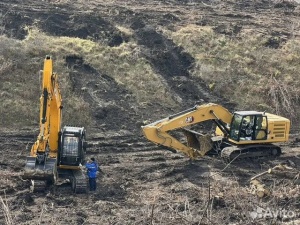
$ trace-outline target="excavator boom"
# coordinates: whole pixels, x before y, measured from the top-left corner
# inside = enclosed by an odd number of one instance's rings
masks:
[[[184,153],[192,159],[206,155],[209,152],[213,154],[221,154],[222,158],[230,161],[238,156],[240,158],[270,156],[278,156],[282,153],[279,146],[272,144],[274,143],[287,142],[290,128],[290,120],[281,116],[263,112],[253,111],[239,111],[231,113],[225,108],[219,105],[212,103],[202,105],[197,106],[152,123],[142,127],[144,135],[147,139],[156,144],[164,146],[172,150],[180,151]],[[217,127],[213,135],[212,134],[204,135],[193,128],[205,121],[213,121]],[[180,136],[172,134],[178,130],[183,131],[187,141],[182,141]]]
[[[194,158],[198,156],[202,156],[206,154],[210,149],[209,143],[204,144],[200,145],[200,150],[184,144],[173,136],[168,133],[168,131],[176,130],[181,128],[185,128],[189,126],[210,120],[214,121],[221,130],[223,131],[224,135],[227,135],[229,131],[226,125],[230,123],[232,119],[232,115],[228,110],[221,106],[213,103],[209,103],[204,105],[196,106],[188,110],[186,110],[176,114],[142,127],[143,132],[146,138],[151,141],[157,144],[165,146],[176,150],[181,151],[188,155],[190,158]],[[192,131],[185,129],[185,134],[188,139],[192,139],[194,136]],[[201,142],[204,143],[205,136]],[[210,139],[208,136],[206,140]]]
[[[52,69],[53,65],[52,59],[48,55],[44,61],[43,77],[42,90],[42,94],[40,98],[40,131],[36,142],[32,147],[30,155],[34,157],[38,154],[42,154],[46,152],[47,146],[49,149],[49,154],[50,158],[55,158],[58,150],[58,135],[61,128],[61,116],[62,102],[61,95],[57,78],[57,74],[53,73]],[[49,122],[51,118],[51,123]]]
[[[56,166],[57,162],[58,141],[58,137],[61,126],[61,117],[62,101],[56,74],[52,71],[53,64],[52,60],[50,56],[46,56],[44,62],[42,86],[42,94],[40,98],[40,130],[37,139],[33,145],[31,149],[30,156],[27,157],[27,161],[25,167],[25,172],[24,176],[28,179],[37,180],[45,180],[55,182],[57,170]]]

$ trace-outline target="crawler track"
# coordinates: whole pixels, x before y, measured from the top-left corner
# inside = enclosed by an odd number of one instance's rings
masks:
[[[221,152],[221,156],[224,161],[228,163],[233,161],[237,159],[245,159],[252,158],[265,157],[269,157],[280,156],[281,152],[281,148],[278,146],[272,144],[268,144],[266,145],[250,145],[238,147],[236,146],[228,147],[224,148]]]
[[[83,172],[84,171],[78,170],[74,171],[73,172],[72,189],[74,193],[86,193],[87,191],[87,178]]]

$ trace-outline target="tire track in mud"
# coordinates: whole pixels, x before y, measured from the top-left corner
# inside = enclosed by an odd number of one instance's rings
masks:
[[[193,183],[197,184],[204,182],[209,172],[208,164],[210,159],[203,159],[197,162],[197,164],[191,164],[189,158],[180,153],[173,153],[162,147],[156,146],[142,137],[130,136],[118,136],[100,140],[93,140],[89,149],[86,155],[96,157],[98,161],[103,169],[105,176],[113,177],[111,176],[118,174],[118,179],[114,181],[121,186],[125,183],[130,186],[136,183],[136,181],[142,181],[141,185],[145,182],[156,184],[160,186],[166,186],[173,185],[185,179],[189,180]]]
[[[102,213],[108,212],[104,215],[110,215],[109,209],[114,204],[118,205],[117,209],[131,209],[138,212],[140,207],[146,207],[140,201],[146,200],[144,198],[152,199],[153,195],[158,191],[160,199],[160,204],[174,204],[175,200],[173,198],[167,199],[166,195],[171,195],[177,197],[185,196],[190,199],[191,204],[201,208],[205,202],[200,195],[202,190],[205,194],[209,185],[208,177],[215,171],[219,172],[225,167],[221,165],[220,161],[207,157],[197,160],[194,164],[190,164],[188,159],[180,153],[176,154],[169,152],[165,148],[156,146],[152,143],[148,141],[141,135],[122,134],[116,133],[115,135],[109,134],[105,136],[98,137],[94,136],[89,138],[88,143],[87,157],[95,156],[99,162],[102,171],[99,175],[98,180],[98,188],[97,192],[89,196],[72,195],[69,187],[64,187],[58,188],[56,192],[50,192],[44,202],[49,208],[51,204],[61,209],[65,209],[72,205],[82,206],[84,211],[91,198],[92,205],[96,202],[104,205],[100,208],[96,208]],[[17,186],[11,188],[8,194],[8,199],[11,205],[15,207],[10,210],[14,213],[18,205],[22,204],[22,207],[27,210],[23,212],[22,216],[18,215],[19,221],[25,218],[29,221],[34,221],[36,217],[34,213],[44,195],[40,194],[32,194],[25,190],[28,188],[24,182],[18,181]],[[233,167],[227,172],[220,173],[215,181],[213,176],[210,182],[217,182],[218,185],[227,184],[232,180],[240,182],[241,188],[248,184],[248,178],[256,172],[261,170],[260,165],[254,168],[238,167]],[[11,142],[19,143],[10,154],[16,154],[19,148],[28,143],[33,143],[33,139],[31,135],[20,135],[13,134],[9,135],[1,135],[0,140],[0,144],[4,143],[8,144]],[[80,214],[69,213],[73,218],[80,218]],[[68,219],[68,224],[72,224],[71,217]],[[0,163],[4,162],[5,158],[1,157]],[[90,215],[88,210],[82,212]],[[9,163],[15,163],[12,159]],[[46,216],[50,215],[45,211]],[[135,203],[131,202],[134,198]],[[234,180],[232,177],[234,172]]]
[[[99,183],[99,190],[93,198],[100,200],[118,201],[126,198],[129,194],[126,189],[136,185],[141,186],[135,182],[143,181],[141,185],[145,182],[156,182],[168,185],[177,181],[181,180],[184,172],[179,169],[173,169],[181,166],[187,159],[183,156],[176,154],[170,153],[164,149],[156,146],[149,142],[141,136],[129,135],[117,135],[101,138],[90,138],[88,141],[88,146],[86,158],[94,156],[99,163],[103,173],[101,173],[98,179]],[[0,158],[0,166],[4,169],[10,168],[17,172],[22,172],[25,162],[30,150],[25,150],[24,146],[31,146],[35,140],[33,135],[29,134],[24,135],[10,134],[0,137],[0,145],[4,146],[6,153],[8,150],[10,155],[20,154],[20,148],[23,149],[20,156],[7,160],[4,156]],[[56,188],[52,194],[56,196],[62,194],[71,193],[70,187],[63,184]],[[10,192],[15,195],[21,189],[29,191],[29,183],[25,183],[20,181],[18,186],[10,189]],[[10,143],[16,143],[11,146]],[[18,162],[16,166],[16,160]]]
[[[115,136],[96,138],[91,137],[88,141],[87,156],[88,157],[92,155],[98,157],[100,162],[103,158],[107,158],[107,163],[104,159],[104,164],[109,165],[113,162],[112,159],[116,158],[115,163],[119,163],[121,158],[122,159],[126,158],[131,159],[137,163],[143,163],[150,162],[147,164],[155,164],[169,160],[178,160],[186,159],[186,157],[180,154],[175,154],[170,152],[164,148],[157,146],[150,142],[145,139],[144,137],[135,135],[115,135]],[[35,136],[30,134],[21,135],[15,134],[8,134],[0,136],[0,144],[4,151],[10,151],[10,154],[15,154],[19,155],[24,159],[30,153],[30,149],[25,150],[24,146],[28,146],[29,149],[33,144],[35,140]],[[10,161],[5,162],[5,165],[9,165],[10,163],[14,163],[14,159]],[[5,161],[5,157],[3,157],[3,162]]]
[[[193,106],[197,104],[203,104],[203,102],[211,102],[218,103],[231,109],[235,106],[227,100],[211,92],[205,82],[200,78],[191,76],[190,71],[194,67],[195,59],[182,48],[178,46],[170,39],[156,29],[151,25],[146,25],[147,23],[143,21],[143,18],[137,18],[133,19],[132,28],[135,32],[135,37],[139,45],[144,48],[143,53],[144,57],[149,61],[156,72],[161,75],[161,80],[170,89],[173,99],[181,105],[182,109]]]
[[[87,157],[95,157],[100,165],[101,170],[100,177],[98,178],[100,185],[100,191],[95,197],[96,200],[105,200],[114,201],[127,198],[134,196],[136,192],[132,190],[143,190],[146,183],[149,187],[158,185],[163,187],[175,184],[183,180],[185,176],[189,173],[187,168],[188,160],[186,157],[180,154],[174,154],[161,147],[156,146],[141,136],[131,135],[118,135],[99,138],[92,138],[89,142],[87,153]]]

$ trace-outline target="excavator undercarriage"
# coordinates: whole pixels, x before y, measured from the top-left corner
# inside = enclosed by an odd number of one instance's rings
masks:
[[[254,158],[267,157],[267,158],[280,156],[281,154],[281,148],[278,146],[271,144],[266,144],[262,145],[255,145],[237,146],[233,146],[224,148],[221,152],[221,156],[224,161],[228,163],[229,163],[237,159],[245,159]]]
[[[43,166],[38,166],[32,167],[28,165],[32,164],[27,160],[24,173],[23,178],[31,180],[31,191],[36,192],[42,192],[46,190],[48,186],[53,185],[58,185],[64,183],[69,183],[73,192],[76,193],[86,193],[87,189],[87,178],[84,170],[79,169],[75,170],[69,169],[58,169],[54,164],[52,169],[47,169]]]
[[[87,186],[87,179],[85,173],[80,165],[83,161],[86,149],[85,134],[85,129],[81,127],[71,127],[65,126],[62,130],[59,136],[59,147],[57,157],[51,159],[48,154],[39,154],[35,157],[28,155],[26,163],[23,177],[31,180],[32,184],[31,189],[36,192],[37,191],[44,191],[49,184],[53,184],[55,185],[63,182],[64,180],[70,182],[73,192],[78,193],[82,193],[86,192]]]
[[[183,132],[185,134],[187,141],[187,145],[197,151],[201,152],[205,152],[205,155],[214,156],[219,156],[227,163],[233,162],[233,161],[237,160],[255,158],[268,157],[266,158],[281,156],[281,148],[274,144],[261,144],[235,145],[229,142],[226,138],[218,136],[213,136],[209,134],[204,135],[190,130],[184,129]]]

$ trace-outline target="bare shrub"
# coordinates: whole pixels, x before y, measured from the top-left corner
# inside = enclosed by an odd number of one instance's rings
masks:
[[[193,76],[200,77],[208,84],[213,84],[214,88],[210,90],[214,93],[238,103],[238,108],[242,110],[254,109],[261,110],[267,110],[271,112],[285,115],[292,118],[296,117],[297,112],[296,108],[300,91],[297,72],[300,68],[298,61],[299,49],[299,42],[296,38],[288,41],[276,49],[265,47],[266,42],[270,37],[254,31],[255,30],[244,30],[234,38],[221,34],[215,33],[210,27],[206,26],[188,25],[176,31],[165,31],[165,34],[172,38],[174,42],[181,46],[196,59],[195,66],[191,72]],[[273,74],[271,80],[269,74]]]
[[[15,224],[11,215],[11,214],[10,210],[6,201],[5,202],[1,196],[0,197],[0,201],[3,211],[3,212],[5,219],[6,225],[13,225]]]
[[[0,55],[0,76],[4,76],[5,74],[9,73],[9,72],[12,68],[13,62],[12,64],[12,60],[8,59],[7,61],[3,56],[1,57]]]
[[[268,94],[271,102],[274,107],[277,114],[281,114],[284,110],[286,112],[284,113],[289,113],[292,117],[296,117],[296,113],[294,109],[294,103],[291,94],[291,89],[287,85],[283,83],[279,83],[275,77],[271,75],[270,82],[268,83],[269,89]]]

